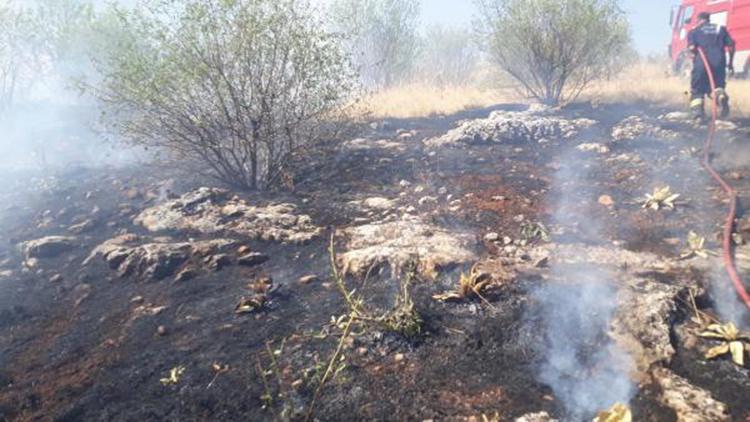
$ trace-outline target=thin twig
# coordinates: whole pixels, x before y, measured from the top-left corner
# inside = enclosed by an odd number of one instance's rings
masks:
[[[311,419],[315,404],[323,388],[327,381],[334,366],[338,360],[345,343],[346,338],[349,336],[352,324],[355,319],[352,315],[350,315],[339,342],[336,350],[329,361],[328,366],[320,383],[316,389],[308,411],[306,416],[305,421],[309,421]]]

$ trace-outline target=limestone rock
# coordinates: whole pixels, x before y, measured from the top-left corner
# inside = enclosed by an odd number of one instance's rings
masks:
[[[568,139],[578,134],[581,129],[592,126],[596,122],[586,119],[569,120],[551,115],[548,110],[538,110],[532,109],[524,112],[518,112],[496,111],[491,113],[488,118],[464,121],[456,128],[439,137],[426,140],[425,144],[429,147],[456,146],[463,144],[503,143],[510,142],[537,142],[541,140],[560,139]]]
[[[270,258],[266,255],[258,252],[249,252],[245,254],[238,257],[237,262],[239,265],[246,266],[251,266],[249,267],[260,265],[266,262]]]
[[[89,231],[96,226],[96,222],[93,218],[88,218],[83,221],[79,223],[71,225],[68,229],[68,231],[74,234],[81,234]]]
[[[248,205],[243,201],[236,198],[232,198],[228,190],[204,187],[188,193],[177,199],[146,209],[135,218],[134,222],[143,226],[152,232],[167,231],[187,231],[205,234],[220,234],[240,236],[259,240],[304,243],[318,236],[323,230],[313,224],[309,216],[295,213],[296,207],[292,204],[278,204],[259,207]]]
[[[708,391],[691,384],[685,379],[664,368],[659,368],[653,371],[653,378],[656,384],[661,388],[660,401],[665,405],[676,411],[678,421],[694,422],[703,421],[726,421],[730,420],[726,404],[715,400]]]
[[[606,154],[610,152],[610,148],[607,146],[600,143],[582,143],[577,146],[576,149],[583,152],[594,152],[600,154]]]
[[[630,116],[617,124],[612,130],[612,139],[617,142],[641,139],[653,139],[672,140],[679,139],[682,135],[677,132],[662,128],[658,123],[650,121],[640,116]]]
[[[53,258],[71,250],[75,247],[76,241],[76,237],[56,236],[50,236],[33,240],[23,243],[23,249],[27,259],[34,258],[40,259],[45,258]]]
[[[208,251],[216,253],[233,248],[236,244],[234,240],[221,239],[193,242],[175,242],[157,241],[141,244],[142,238],[132,234],[126,234],[109,240],[96,247],[83,264],[87,265],[99,256],[108,264],[110,268],[117,271],[120,276],[134,276],[151,279],[160,280],[175,274],[184,263],[194,256],[201,256]]]
[[[454,232],[426,223],[417,217],[405,216],[403,220],[388,222],[378,222],[344,229],[342,233],[346,241],[346,251],[339,256],[345,272],[363,275],[372,267],[388,263],[396,274],[409,263],[417,263],[421,274],[428,277],[434,277],[439,269],[469,262],[476,258],[471,246],[475,241],[471,234]]]
[[[386,198],[380,197],[372,197],[366,199],[362,201],[362,205],[368,208],[382,210],[387,210],[391,209],[395,207],[395,201]]]

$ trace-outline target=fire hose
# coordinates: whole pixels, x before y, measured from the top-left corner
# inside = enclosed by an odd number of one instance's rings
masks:
[[[746,306],[750,309],[750,296],[738,272],[733,251],[733,235],[738,203],[738,195],[735,189],[731,187],[711,165],[710,153],[713,145],[716,132],[716,125],[718,113],[718,105],[716,95],[716,85],[712,69],[703,50],[704,49],[698,48],[698,52],[708,75],[712,94],[711,97],[711,120],[708,127],[708,134],[704,144],[703,155],[701,162],[702,166],[721,187],[729,197],[729,210],[724,227],[723,236],[723,262],[728,275],[737,293]]]

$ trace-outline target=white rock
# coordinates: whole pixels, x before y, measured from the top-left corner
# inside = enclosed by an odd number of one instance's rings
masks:
[[[500,235],[498,233],[494,232],[489,232],[491,233],[487,233],[484,237],[484,241],[487,242],[494,242],[499,240],[500,239]]]
[[[434,277],[441,268],[467,263],[477,258],[470,246],[475,242],[473,236],[467,233],[453,232],[425,222],[418,217],[404,215],[401,220],[390,222],[380,222],[344,229],[340,234],[347,240],[345,252],[340,254],[339,258],[346,273],[365,274],[371,267],[387,263],[396,274],[408,263],[417,261],[419,273],[427,277]]]
[[[247,205],[244,201],[232,200],[229,191],[204,187],[186,194],[178,199],[166,202],[143,211],[134,219],[134,223],[141,225],[153,232],[176,230],[212,234],[227,233],[250,238],[269,241],[280,241],[294,243],[304,243],[320,235],[322,228],[315,226],[308,215],[296,214],[296,206],[292,204],[277,204],[259,207]]]

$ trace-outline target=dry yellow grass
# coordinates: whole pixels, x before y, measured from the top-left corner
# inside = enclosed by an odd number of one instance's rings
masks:
[[[487,107],[495,104],[528,102],[512,89],[506,86],[500,89],[489,89],[474,85],[441,87],[425,83],[414,83],[395,87],[372,94],[363,101],[358,110],[362,113],[369,113],[372,118],[412,118],[448,115],[470,109]],[[681,109],[687,109],[689,82],[688,78],[671,76],[667,72],[667,64],[643,62],[631,66],[615,78],[594,84],[578,100],[602,103],[624,103],[641,101]],[[728,91],[732,100],[733,115],[742,117],[750,116],[750,80],[739,80],[731,79],[728,84]]]
[[[689,82],[688,78],[668,75],[667,64],[645,63],[639,63],[629,68],[612,80],[600,82],[591,87],[582,97],[583,100],[606,103],[641,101],[678,108],[687,108],[688,100]],[[746,116],[750,114],[750,81],[744,80],[730,79],[727,88],[733,107],[733,114],[737,116]]]
[[[416,83],[391,88],[371,95],[363,101],[362,108],[370,113],[373,118],[408,118],[427,117],[439,115],[447,115],[470,109],[479,108],[518,100],[511,89],[493,90],[470,86],[446,86],[442,87]]]

